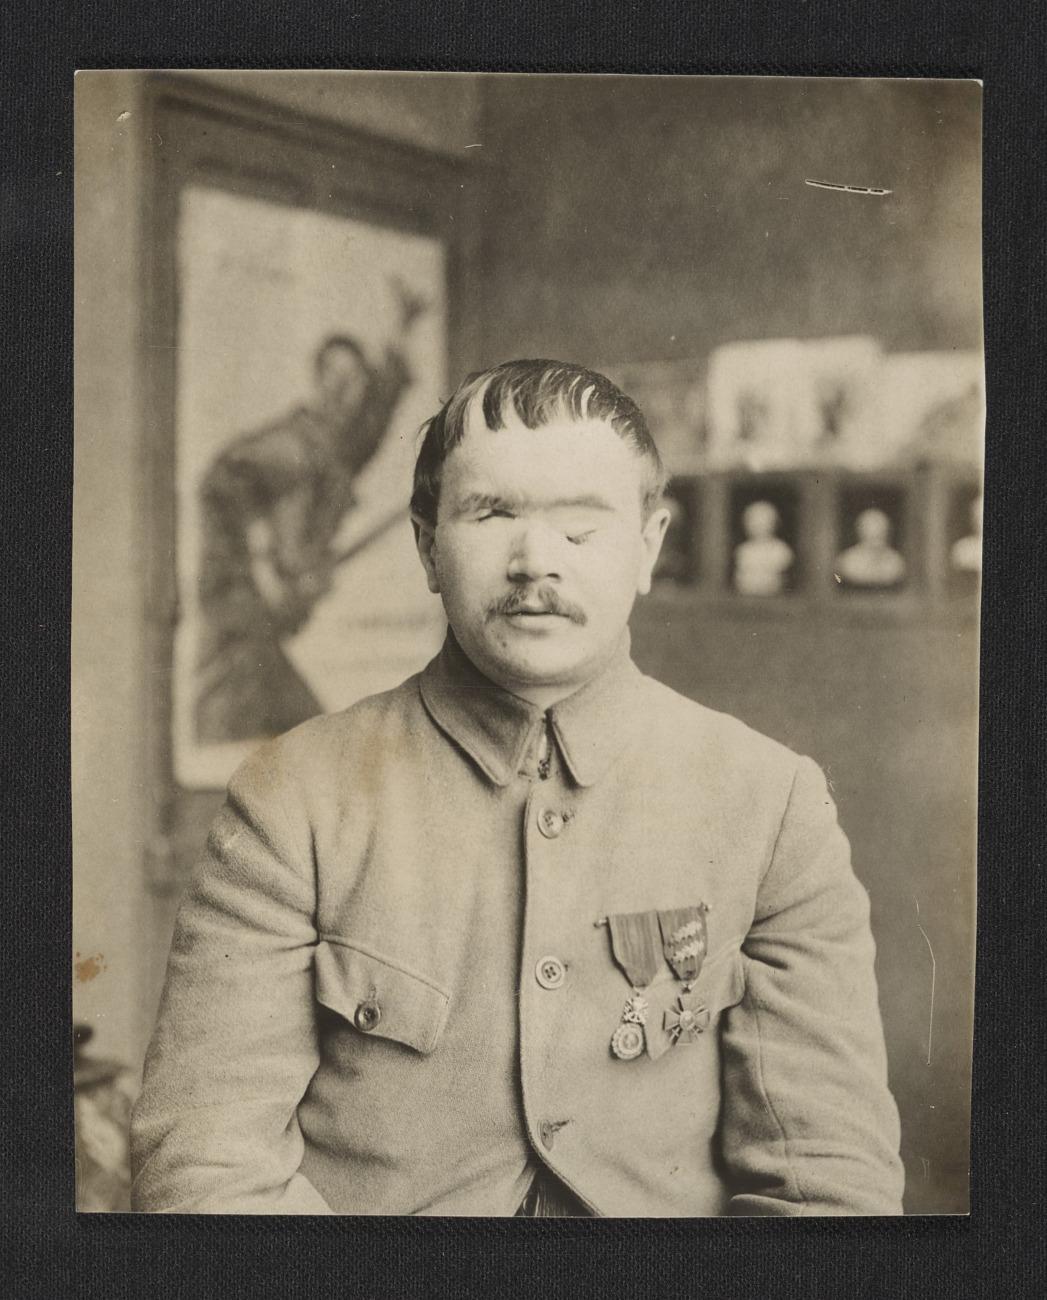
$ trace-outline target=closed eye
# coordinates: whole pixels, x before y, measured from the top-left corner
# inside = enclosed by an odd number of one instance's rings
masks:
[[[574,545],[581,545],[588,541],[593,536],[596,531],[594,528],[583,532],[571,534],[567,534],[567,540]]]
[[[492,509],[483,513],[478,516],[478,521],[485,521],[494,518],[513,518],[514,516],[510,511],[503,509]]]

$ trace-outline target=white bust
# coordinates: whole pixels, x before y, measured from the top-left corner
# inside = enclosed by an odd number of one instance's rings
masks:
[[[904,579],[906,572],[906,563],[902,555],[891,546],[891,520],[885,512],[877,508],[870,508],[860,512],[855,521],[855,530],[858,540],[856,544],[843,551],[836,559],[836,572],[843,581],[851,585],[866,587],[887,587],[896,585]]]
[[[775,506],[769,502],[760,500],[747,505],[742,515],[742,526],[747,538],[737,546],[734,553],[734,587],[740,594],[764,596],[777,594],[782,591],[786,575],[793,562],[794,553],[787,543],[778,537],[779,515]]]
[[[971,503],[970,512],[971,534],[961,538],[951,547],[950,560],[954,569],[966,573],[977,573],[981,571],[982,553],[983,500],[980,494]]]

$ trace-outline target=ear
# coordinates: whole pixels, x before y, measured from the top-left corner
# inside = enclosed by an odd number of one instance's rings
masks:
[[[644,524],[642,531],[643,550],[637,586],[637,594],[644,595],[650,591],[653,571],[658,558],[670,519],[670,511],[665,506],[652,512]]]
[[[436,527],[412,511],[411,520],[415,535],[416,545],[426,575],[429,592],[439,595],[440,589],[436,561]]]

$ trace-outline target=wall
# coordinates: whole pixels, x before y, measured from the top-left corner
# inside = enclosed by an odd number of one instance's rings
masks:
[[[143,953],[128,937],[142,935],[150,907],[142,876],[149,791],[143,788],[144,607],[143,430],[140,417],[142,376],[137,358],[142,171],[140,161],[141,77],[122,72],[101,77],[78,74],[75,84],[75,398],[72,674],[72,745],[74,853],[73,942],[80,961],[74,968],[74,1014],[93,1026],[99,1051],[132,1061],[143,1030],[139,990]]]
[[[968,83],[850,82],[842,96],[838,80],[513,77],[483,80],[483,160],[498,172],[487,209],[486,361],[513,355],[560,355],[588,363],[703,356],[714,346],[730,339],[872,333],[892,349],[979,346],[981,337],[977,88]],[[882,198],[811,188],[805,178],[893,189]]]

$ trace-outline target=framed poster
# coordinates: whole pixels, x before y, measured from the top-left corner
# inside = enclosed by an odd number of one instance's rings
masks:
[[[439,404],[445,384],[445,255],[440,239],[346,216],[302,209],[210,186],[190,185],[181,194],[178,230],[179,299],[176,452],[178,607],[174,668],[175,777],[182,786],[218,785],[258,741],[395,684],[426,663],[443,639],[442,611],[420,580],[407,509],[417,429]]]
[[[149,874],[160,890],[178,889],[232,771],[264,739],[399,683],[433,657],[445,635],[441,603],[425,589],[407,510],[419,430],[446,397],[449,380],[473,364],[469,239],[467,170],[444,157],[358,128],[279,111],[263,102],[178,75],[151,81],[151,138],[163,143],[149,154],[150,248],[145,269],[143,359],[150,386],[144,412],[150,422],[146,484],[151,520],[147,542],[151,676],[155,688],[151,743],[158,786],[170,793],[157,807]]]

